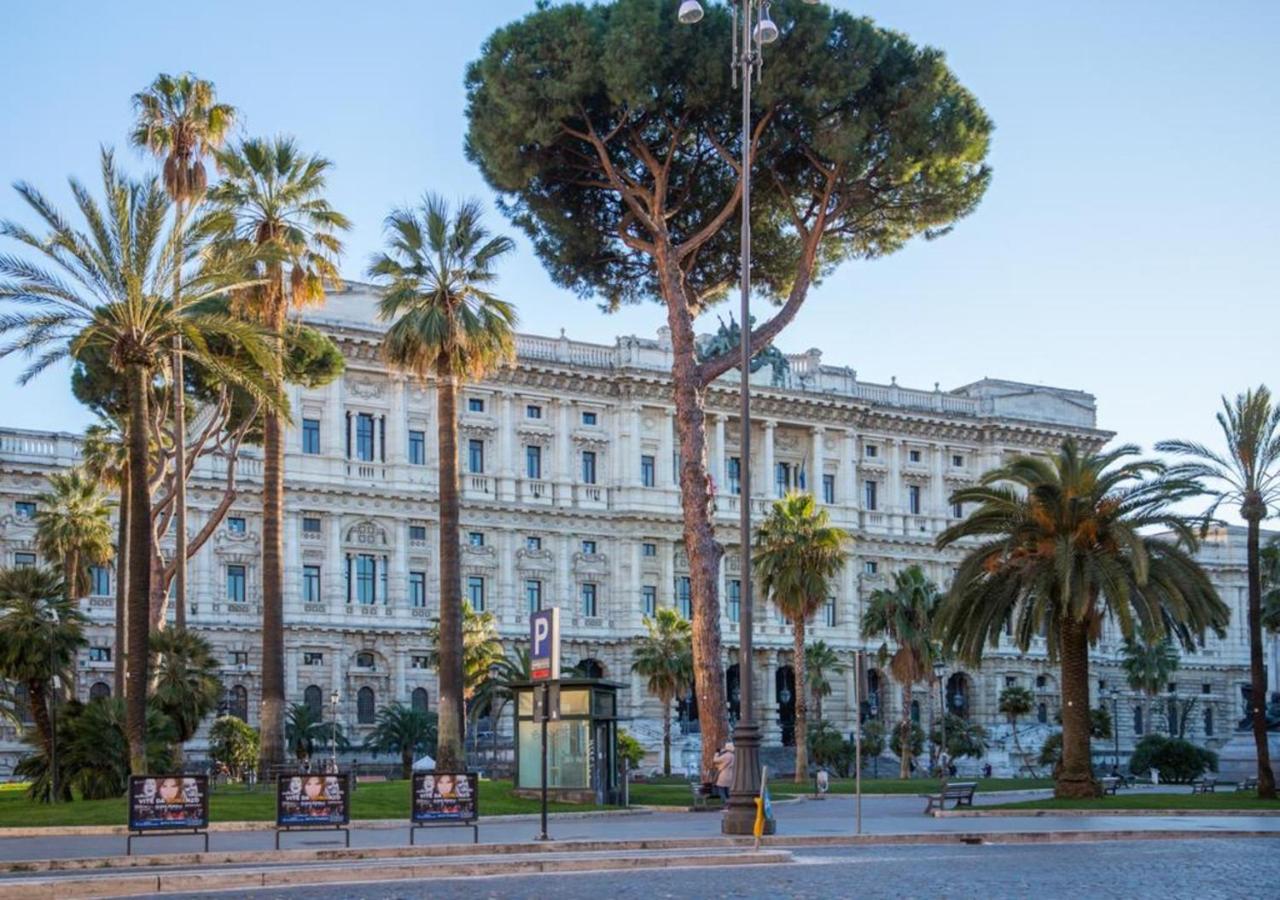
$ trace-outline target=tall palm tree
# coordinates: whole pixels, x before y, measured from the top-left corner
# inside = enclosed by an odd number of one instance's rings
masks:
[[[671,775],[671,706],[677,697],[683,696],[693,682],[692,635],[690,623],[669,606],[656,609],[655,616],[643,618],[647,633],[636,640],[631,670],[647,679],[647,690],[660,701],[663,711],[663,775]]]
[[[865,639],[879,639],[883,641],[878,651],[880,665],[887,668],[902,688],[902,713],[899,742],[903,751],[900,755],[900,778],[906,779],[910,776],[912,740],[911,700],[914,686],[930,678],[937,653],[934,620],[940,597],[938,586],[927,578],[920,567],[914,565],[895,573],[892,587],[878,589],[872,593],[863,617],[862,634]]]
[[[54,362],[86,352],[103,352],[126,385],[130,487],[128,673],[128,726],[133,772],[146,772],[145,714],[152,548],[149,443],[153,388],[176,334],[181,336],[186,354],[229,383],[237,384],[269,404],[278,405],[273,364],[257,330],[224,316],[199,311],[196,302],[243,283],[245,260],[227,252],[216,261],[203,260],[205,231],[193,224],[180,241],[168,216],[170,201],[154,178],[136,182],[117,172],[111,151],[102,151],[103,200],[99,201],[75,178],[69,181],[86,228],[79,230],[31,185],[19,183],[16,190],[48,231],[40,235],[15,222],[0,222],[0,235],[15,240],[50,269],[19,256],[0,255],[0,302],[13,305],[0,315],[0,335],[12,338],[0,348],[0,358],[16,352],[36,358],[18,379],[24,385]],[[252,365],[210,351],[210,340],[241,348]],[[183,302],[176,307],[168,296],[177,269]]]
[[[217,103],[214,85],[189,73],[173,76],[162,73],[144,90],[133,97],[137,117],[131,139],[135,146],[144,148],[163,161],[163,183],[175,206],[175,219],[180,223],[185,221],[187,209],[204,199],[208,177],[202,160],[222,144],[235,119],[235,109],[229,105]],[[173,404],[175,466],[175,510],[176,530],[175,553],[176,601],[175,620],[178,628],[186,626],[187,524],[186,497],[186,431],[184,387],[185,383],[181,336],[175,334],[171,358],[171,383],[174,387]],[[180,274],[175,272],[172,300],[176,308],[181,300]]]
[[[286,318],[288,310],[323,301],[326,285],[341,285],[337,264],[342,246],[337,234],[349,228],[349,221],[324,199],[331,162],[317,155],[303,155],[290,138],[248,139],[215,154],[225,178],[209,192],[209,199],[221,217],[221,241],[223,248],[252,247],[261,257],[253,269],[259,283],[234,295],[233,308],[269,329],[278,369],[283,367]],[[261,772],[283,762],[285,698],[284,672],[283,579],[284,414],[277,409],[264,412],[263,443],[263,495]]]
[[[84,628],[87,623],[76,602],[68,599],[61,577],[53,568],[26,567],[0,570],[0,678],[24,685],[45,760],[55,760],[54,735],[49,703],[55,678],[63,680],[74,663],[77,650],[86,643]],[[67,799],[65,785],[61,785],[57,800]],[[52,791],[41,799],[53,798]]]
[[[367,273],[387,285],[379,306],[379,318],[391,322],[381,348],[388,363],[421,379],[434,378],[436,384],[439,467],[440,544],[439,721],[438,761],[443,771],[461,765],[464,718],[456,392],[462,379],[477,379],[514,356],[514,329],[517,319],[514,307],[491,293],[497,261],[515,247],[509,238],[491,235],[483,225],[481,207],[475,200],[464,202],[452,213],[443,197],[427,193],[419,208],[395,210],[386,220],[387,250],[373,258]]]
[[[1144,694],[1144,722],[1151,723],[1150,707],[1152,699],[1164,690],[1180,664],[1180,657],[1176,646],[1167,634],[1155,640],[1140,632],[1134,636],[1125,638],[1122,647],[1122,665],[1129,688]],[[1176,733],[1176,723],[1171,722],[1170,734]]]
[[[223,687],[219,675],[220,667],[211,645],[205,638],[184,628],[175,627],[153,635],[150,644],[154,682],[151,702],[173,722],[175,734],[173,758],[180,766],[183,756],[183,745],[193,737],[204,719],[215,710],[223,694]]]
[[[412,776],[415,755],[432,752],[436,738],[435,715],[416,710],[397,702],[378,710],[373,730],[364,741],[366,749],[378,752],[400,753],[402,768],[402,777],[407,780]]]
[[[1029,689],[1020,685],[1010,685],[1001,690],[998,700],[998,710],[1009,722],[1015,751],[1021,763],[1014,775],[1020,774],[1023,767],[1027,767],[1032,777],[1036,777],[1035,770],[1030,768],[1020,744],[1018,733],[1018,719],[1030,714],[1034,706],[1034,697]]]
[[[985,644],[996,645],[1009,625],[1016,645],[1025,653],[1036,636],[1044,635],[1050,656],[1060,664],[1063,707],[1063,755],[1054,793],[1060,797],[1096,797],[1101,789],[1093,777],[1090,743],[1089,648],[1099,639],[1104,622],[1111,617],[1126,638],[1141,629],[1156,637],[1171,633],[1189,649],[1208,628],[1222,634],[1230,614],[1193,556],[1197,535],[1190,521],[1172,508],[1196,492],[1194,483],[1169,477],[1162,463],[1131,459],[1140,451],[1128,445],[1098,454],[1082,450],[1074,440],[1066,440],[1053,459],[1023,456],[985,474],[979,485],[954,492],[952,500],[974,510],[968,517],[940,534],[936,544],[943,549],[965,539],[966,552],[938,616],[945,643],[967,661],[979,663]]]
[[[762,589],[793,626],[796,707],[795,730],[795,781],[800,784],[807,776],[807,700],[808,686],[805,649],[805,624],[827,601],[835,589],[835,579],[845,561],[845,547],[851,538],[846,531],[830,524],[828,511],[817,504],[811,493],[791,493],[776,502],[756,530],[753,569]]]
[[[808,646],[805,651],[806,672],[814,702],[815,719],[819,722],[823,721],[822,699],[831,694],[833,689],[829,677],[843,672],[843,667],[835,650],[822,640],[818,640]]]
[[[47,477],[50,489],[38,497],[38,510],[35,517],[37,547],[44,558],[60,567],[68,602],[74,604],[89,591],[89,566],[106,564],[112,553],[109,508],[98,482],[79,466],[64,472],[50,473]]]
[[[1198,480],[1214,498],[1206,515],[1206,524],[1220,506],[1236,507],[1247,528],[1248,626],[1249,630],[1252,720],[1258,766],[1258,797],[1268,799],[1276,798],[1275,774],[1271,764],[1266,721],[1266,669],[1262,637],[1262,597],[1260,543],[1261,522],[1280,508],[1280,406],[1273,403],[1268,387],[1264,385],[1239,395],[1232,401],[1222,398],[1223,409],[1216,416],[1227,449],[1225,455],[1195,441],[1174,440],[1158,442],[1156,450],[1188,458],[1173,470],[1178,476]]]
[[[105,488],[118,496],[115,553],[115,652],[113,662],[113,695],[122,699],[125,695],[127,606],[128,594],[128,536],[130,527],[128,453],[123,420],[112,418],[87,428],[82,446],[82,463],[86,471]]]

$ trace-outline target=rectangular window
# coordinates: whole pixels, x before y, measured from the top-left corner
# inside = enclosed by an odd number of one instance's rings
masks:
[[[229,602],[242,603],[246,602],[246,571],[244,565],[228,565],[226,569],[226,598]]]
[[[356,458],[361,461],[374,461],[374,419],[373,414],[361,413],[356,416]]]
[[[238,650],[234,650],[230,652],[230,661],[233,666],[247,666],[249,661],[249,656],[248,651]]]
[[[957,455],[952,455],[952,467],[964,467],[964,456],[956,454]]]
[[[657,548],[655,543],[647,542],[642,544],[642,556],[647,557],[656,557]]]
[[[780,462],[775,464],[775,492],[777,496],[784,496],[793,485],[793,467],[788,463]]]
[[[585,426],[594,426],[598,424],[598,415],[596,412],[584,411],[581,415],[582,424]]]
[[[727,476],[729,491],[732,495],[741,495],[741,465],[739,457],[730,457],[727,461]]]
[[[95,596],[109,596],[111,592],[110,568],[104,565],[93,565],[89,567],[90,581],[90,593]]]
[[[597,602],[597,585],[593,583],[585,583],[581,585],[581,592],[582,613],[584,617],[589,617],[593,618],[598,615]]]
[[[908,498],[909,512],[914,515],[919,515],[921,511],[921,486],[914,484],[908,485]]]
[[[376,601],[376,560],[374,556],[369,554],[358,554],[356,558],[356,601],[362,605],[373,605]]]
[[[27,568],[34,567],[37,562],[36,554],[29,552],[14,552],[14,568]]]
[[[835,504],[835,478],[834,474],[824,474],[822,477],[822,491],[824,504]]]
[[[734,623],[739,622],[741,609],[741,580],[734,579],[727,582],[727,609],[729,620]]]
[[[480,398],[468,398],[468,411],[474,413],[483,413],[485,410],[485,401]]]
[[[323,652],[313,651],[305,651],[303,654],[303,666],[322,666],[324,663],[324,656]]]
[[[483,474],[484,470],[484,441],[481,439],[470,439],[468,443],[468,471],[472,474]]]
[[[826,626],[833,627],[837,624],[836,611],[836,599],[829,596],[824,607],[824,621]]]
[[[469,576],[467,579],[467,595],[468,601],[473,611],[478,612],[483,612],[485,608],[485,582],[483,576]]]
[[[651,455],[642,455],[641,460],[641,479],[643,487],[651,487],[655,486],[656,480],[656,474],[655,457]]]
[[[597,542],[594,540],[583,540],[581,543],[581,550],[584,555],[595,555],[597,552]]]
[[[642,610],[644,616],[652,617],[656,614],[657,598],[656,587],[652,585],[644,585],[641,590]]]
[[[873,511],[877,509],[877,495],[878,483],[875,481],[869,480],[864,482],[864,505],[866,510]]]
[[[868,560],[864,562],[863,567],[864,574],[870,575],[874,575],[878,573],[878,562],[873,560]]]
[[[538,536],[526,536],[526,550],[539,551],[542,549],[542,539]]]
[[[426,607],[426,573],[422,571],[409,571],[409,603],[411,607],[420,609]]]
[[[319,565],[309,564],[303,566],[302,587],[303,602],[312,604],[321,602],[321,571]]]
[[[305,536],[319,536],[321,533],[321,519],[318,517],[304,517],[302,520],[302,531]]]
[[[918,463],[922,461],[922,455],[920,450],[916,449],[912,449],[908,451],[908,456],[909,462]]]
[[[37,506],[35,502],[27,501],[15,501],[14,507],[15,511],[15,515],[18,519],[29,520],[35,516],[37,510]]]
[[[425,542],[427,539],[427,529],[425,525],[419,524],[411,524],[409,527],[409,537],[410,541],[419,542]]]
[[[431,668],[430,663],[430,658],[426,655],[411,655],[411,669],[424,670]]]
[[[542,581],[535,579],[529,579],[525,581],[525,590],[527,611],[531,613],[542,610]]]
[[[538,420],[542,419],[542,407],[538,405],[531,405],[526,405],[526,418],[534,420]]]
[[[878,458],[878,446],[873,444],[867,444],[864,449],[864,454],[866,458]]]
[[[425,432],[421,430],[410,430],[408,433],[408,460],[411,465],[425,465],[426,461],[425,454]]]
[[[302,422],[302,453],[314,455],[320,454],[320,419],[304,418]]]
[[[691,582],[689,576],[681,576],[676,578],[676,608],[680,615],[687,620],[691,620],[692,614]]]
[[[596,484],[596,455],[594,451],[582,451],[581,459],[582,479],[583,483],[591,485]]]
[[[526,477],[530,479],[539,480],[542,478],[542,448],[538,446],[526,446],[525,450],[526,472]]]
[[[227,517],[226,523],[228,532],[235,534],[244,534],[246,531],[246,520],[242,517],[233,517]]]
[[[483,532],[473,532],[468,532],[468,542],[470,546],[477,547],[481,547],[485,546],[485,538]]]
[[[92,663],[103,663],[110,662],[112,658],[111,648],[103,646],[93,646],[89,648],[88,661]]]
[[[1201,688],[1201,693],[1206,695],[1212,693],[1212,685],[1209,683],[1202,683]]]

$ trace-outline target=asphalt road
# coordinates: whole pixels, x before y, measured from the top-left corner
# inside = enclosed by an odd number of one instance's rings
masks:
[[[796,862],[786,865],[722,868],[679,868],[643,871],[434,880],[425,882],[348,884],[243,893],[254,900],[407,900],[411,898],[529,898],[563,900],[657,900],[661,898],[884,898],[1037,898],[1198,898],[1268,898],[1280,896],[1280,840],[1237,840],[1219,839],[1038,845],[912,846],[796,850]],[[190,898],[226,898],[225,894],[185,895]]]

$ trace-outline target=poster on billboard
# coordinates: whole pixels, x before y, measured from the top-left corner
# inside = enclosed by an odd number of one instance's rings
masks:
[[[453,823],[472,822],[478,818],[478,773],[466,773],[422,772],[413,774],[413,789],[412,822],[420,824]]]
[[[278,775],[276,826],[283,828],[340,828],[348,824],[350,816],[348,783],[346,775],[338,774],[299,773]]]
[[[201,830],[209,826],[208,778],[203,775],[130,776],[128,810],[129,830],[139,832],[154,832],[170,830]]]

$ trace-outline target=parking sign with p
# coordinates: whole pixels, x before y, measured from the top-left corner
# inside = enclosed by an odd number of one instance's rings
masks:
[[[531,639],[531,676],[533,680],[557,680],[560,676],[560,659],[559,608],[549,608],[533,613],[530,617]]]

